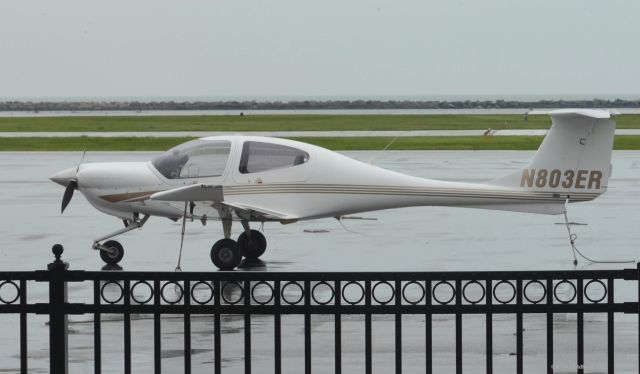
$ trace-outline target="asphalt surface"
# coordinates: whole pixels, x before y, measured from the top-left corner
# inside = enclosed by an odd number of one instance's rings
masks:
[[[421,207],[365,213],[359,216],[376,220],[344,220],[348,231],[332,218],[289,225],[267,224],[264,229],[269,245],[262,264],[238,271],[346,271],[567,270],[573,269],[567,235],[561,217],[441,207]],[[52,260],[51,245],[60,242],[66,247],[63,257],[73,269],[99,270],[103,265],[90,246],[93,238],[121,227],[121,222],[94,210],[79,193],[75,195],[64,215],[60,216],[60,203],[64,189],[47,179],[57,171],[75,165],[82,156],[77,152],[2,152],[0,156],[3,171],[0,190],[0,270],[41,270]],[[578,238],[576,244],[584,253],[599,260],[639,259],[640,152],[636,151],[614,152],[613,173],[607,193],[593,202],[569,205],[569,220],[585,224],[572,227]],[[533,152],[388,151],[384,152],[344,152],[349,156],[393,170],[428,178],[478,182],[507,174],[525,165]],[[173,271],[176,265],[181,225],[165,219],[153,219],[142,229],[119,237],[125,247],[124,270]],[[219,224],[188,223],[182,262],[183,271],[214,271],[208,258],[211,245],[223,235]],[[617,315],[615,321],[616,373],[637,373],[637,316]],[[70,353],[72,373],[92,372],[93,362],[91,315],[71,317]],[[596,314],[585,317],[585,355],[587,372],[606,372],[606,315]],[[576,315],[558,314],[554,318],[556,372],[575,372]],[[497,374],[515,372],[515,317],[494,316],[494,360]],[[343,372],[364,372],[364,317],[352,316],[343,318]],[[406,373],[424,372],[424,320],[419,316],[403,318],[403,362]],[[484,373],[484,316],[464,316],[464,373]],[[223,320],[222,348],[224,373],[243,373],[243,318],[230,315]],[[313,372],[333,372],[333,316],[313,316]],[[543,372],[546,351],[544,318],[525,314],[525,372]],[[434,318],[434,373],[454,373],[454,319],[447,317]],[[271,317],[253,317],[253,372],[273,373],[273,325]],[[303,317],[283,316],[283,362],[286,372],[296,373],[303,370]],[[213,324],[211,316],[193,316],[193,372],[212,372]],[[374,317],[374,372],[392,372],[394,363],[393,316]],[[152,321],[145,315],[135,316],[132,325],[134,373],[152,372]],[[48,373],[48,342],[46,316],[29,316],[29,372]],[[18,316],[1,315],[0,372],[16,373],[19,366]],[[122,322],[113,316],[103,324],[103,373],[122,373]],[[182,319],[163,318],[163,371],[182,372]],[[148,160],[155,152],[88,152],[86,162]],[[636,300],[635,283],[619,282],[616,286],[616,300]],[[69,290],[72,302],[81,302],[91,297],[91,285],[73,284]],[[47,292],[40,284],[29,284],[29,301],[45,300]],[[614,269],[636,266],[632,264],[588,264],[581,260],[580,269]],[[241,232],[237,224],[233,229],[234,237]]]

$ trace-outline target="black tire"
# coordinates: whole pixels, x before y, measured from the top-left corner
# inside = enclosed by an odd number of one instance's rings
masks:
[[[256,230],[250,230],[251,234],[251,238],[250,239],[246,232],[244,232],[239,236],[237,241],[243,252],[244,257],[248,259],[253,260],[257,259],[265,253],[267,245],[267,241],[264,235],[260,232]]]
[[[119,242],[114,240],[110,240],[101,245],[109,249],[109,251],[100,250],[100,257],[106,264],[111,265],[115,265],[119,263],[122,259],[124,254],[123,246]]]
[[[242,259],[242,254],[241,249],[237,242],[231,239],[221,239],[213,245],[210,254],[213,264],[221,270],[232,270],[239,265]]]

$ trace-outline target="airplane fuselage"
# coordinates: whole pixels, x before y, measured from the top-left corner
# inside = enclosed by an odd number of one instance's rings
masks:
[[[105,213],[129,220],[134,213],[168,217],[174,219],[181,218],[185,209],[181,203],[153,200],[149,197],[155,193],[193,184],[219,185],[223,187],[225,201],[248,206],[257,206],[271,211],[284,212],[298,220],[333,217],[367,211],[412,206],[453,206],[498,209],[502,207],[508,208],[522,204],[537,204],[542,213],[556,208],[568,198],[560,189],[550,187],[548,191],[532,191],[479,184],[440,181],[409,176],[367,164],[328,150],[303,143],[271,138],[232,136],[205,138],[212,141],[230,141],[230,150],[224,167],[218,176],[198,176],[172,179],[165,176],[155,167],[153,162],[99,163],[82,164],[77,173],[78,189],[95,208]],[[242,146],[245,141],[262,142],[296,147],[309,155],[305,163],[248,173],[241,173]],[[219,219],[218,210],[206,203],[196,203],[193,215]],[[573,194],[572,201],[583,201],[595,198],[597,193]],[[261,221],[278,219],[260,218]]]

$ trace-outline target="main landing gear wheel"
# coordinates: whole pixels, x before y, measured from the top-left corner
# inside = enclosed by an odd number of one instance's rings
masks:
[[[246,232],[242,232],[237,241],[238,244],[242,249],[244,257],[250,260],[254,260],[259,258],[265,251],[267,246],[267,242],[265,236],[260,232],[256,230],[250,230],[250,237]]]
[[[232,270],[239,265],[242,259],[242,254],[241,249],[237,242],[231,239],[221,239],[212,246],[211,253],[211,259],[215,266],[222,270]]]
[[[101,245],[108,250],[100,250],[100,257],[106,264],[111,265],[115,265],[119,263],[122,259],[124,254],[123,246],[119,242],[114,240],[110,240]]]

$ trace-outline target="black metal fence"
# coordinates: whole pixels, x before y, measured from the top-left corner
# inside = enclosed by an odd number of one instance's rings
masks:
[[[546,366],[548,374],[553,372],[554,356],[553,313],[575,313],[577,317],[576,372],[584,372],[584,313],[605,313],[607,324],[607,365],[609,373],[614,373],[614,317],[616,313],[633,313],[640,317],[638,299],[622,302],[614,300],[614,281],[632,281],[640,294],[640,268],[619,270],[459,272],[345,273],[216,272],[184,272],[70,271],[60,259],[62,246],[54,247],[55,260],[46,271],[0,273],[0,314],[20,314],[20,361],[22,374],[28,372],[27,314],[49,314],[50,373],[65,373],[67,369],[67,316],[79,314],[93,314],[93,343],[95,373],[101,373],[101,315],[106,314],[122,315],[124,323],[124,373],[131,373],[131,314],[142,313],[153,315],[153,360],[155,373],[161,373],[161,315],[181,315],[184,323],[184,373],[191,373],[191,315],[211,315],[214,320],[214,373],[222,373],[220,316],[233,314],[244,316],[244,366],[246,374],[252,371],[251,339],[252,315],[273,315],[274,342],[273,370],[276,374],[282,372],[282,315],[304,315],[304,364],[306,374],[311,372],[312,344],[311,315],[334,315],[335,373],[342,373],[342,315],[364,315],[365,325],[364,337],[365,373],[372,373],[372,316],[382,314],[395,316],[395,373],[402,373],[402,324],[404,315],[420,315],[425,317],[425,373],[432,373],[432,319],[435,314],[455,315],[455,367],[457,373],[462,373],[463,354],[462,343],[463,336],[462,317],[468,314],[486,315],[486,373],[493,373],[493,314],[513,314],[516,318],[516,373],[523,373],[523,315],[546,314]],[[88,281],[93,289],[93,303],[71,303],[67,301],[67,284]],[[49,303],[27,303],[27,281],[46,282],[49,288]]]

